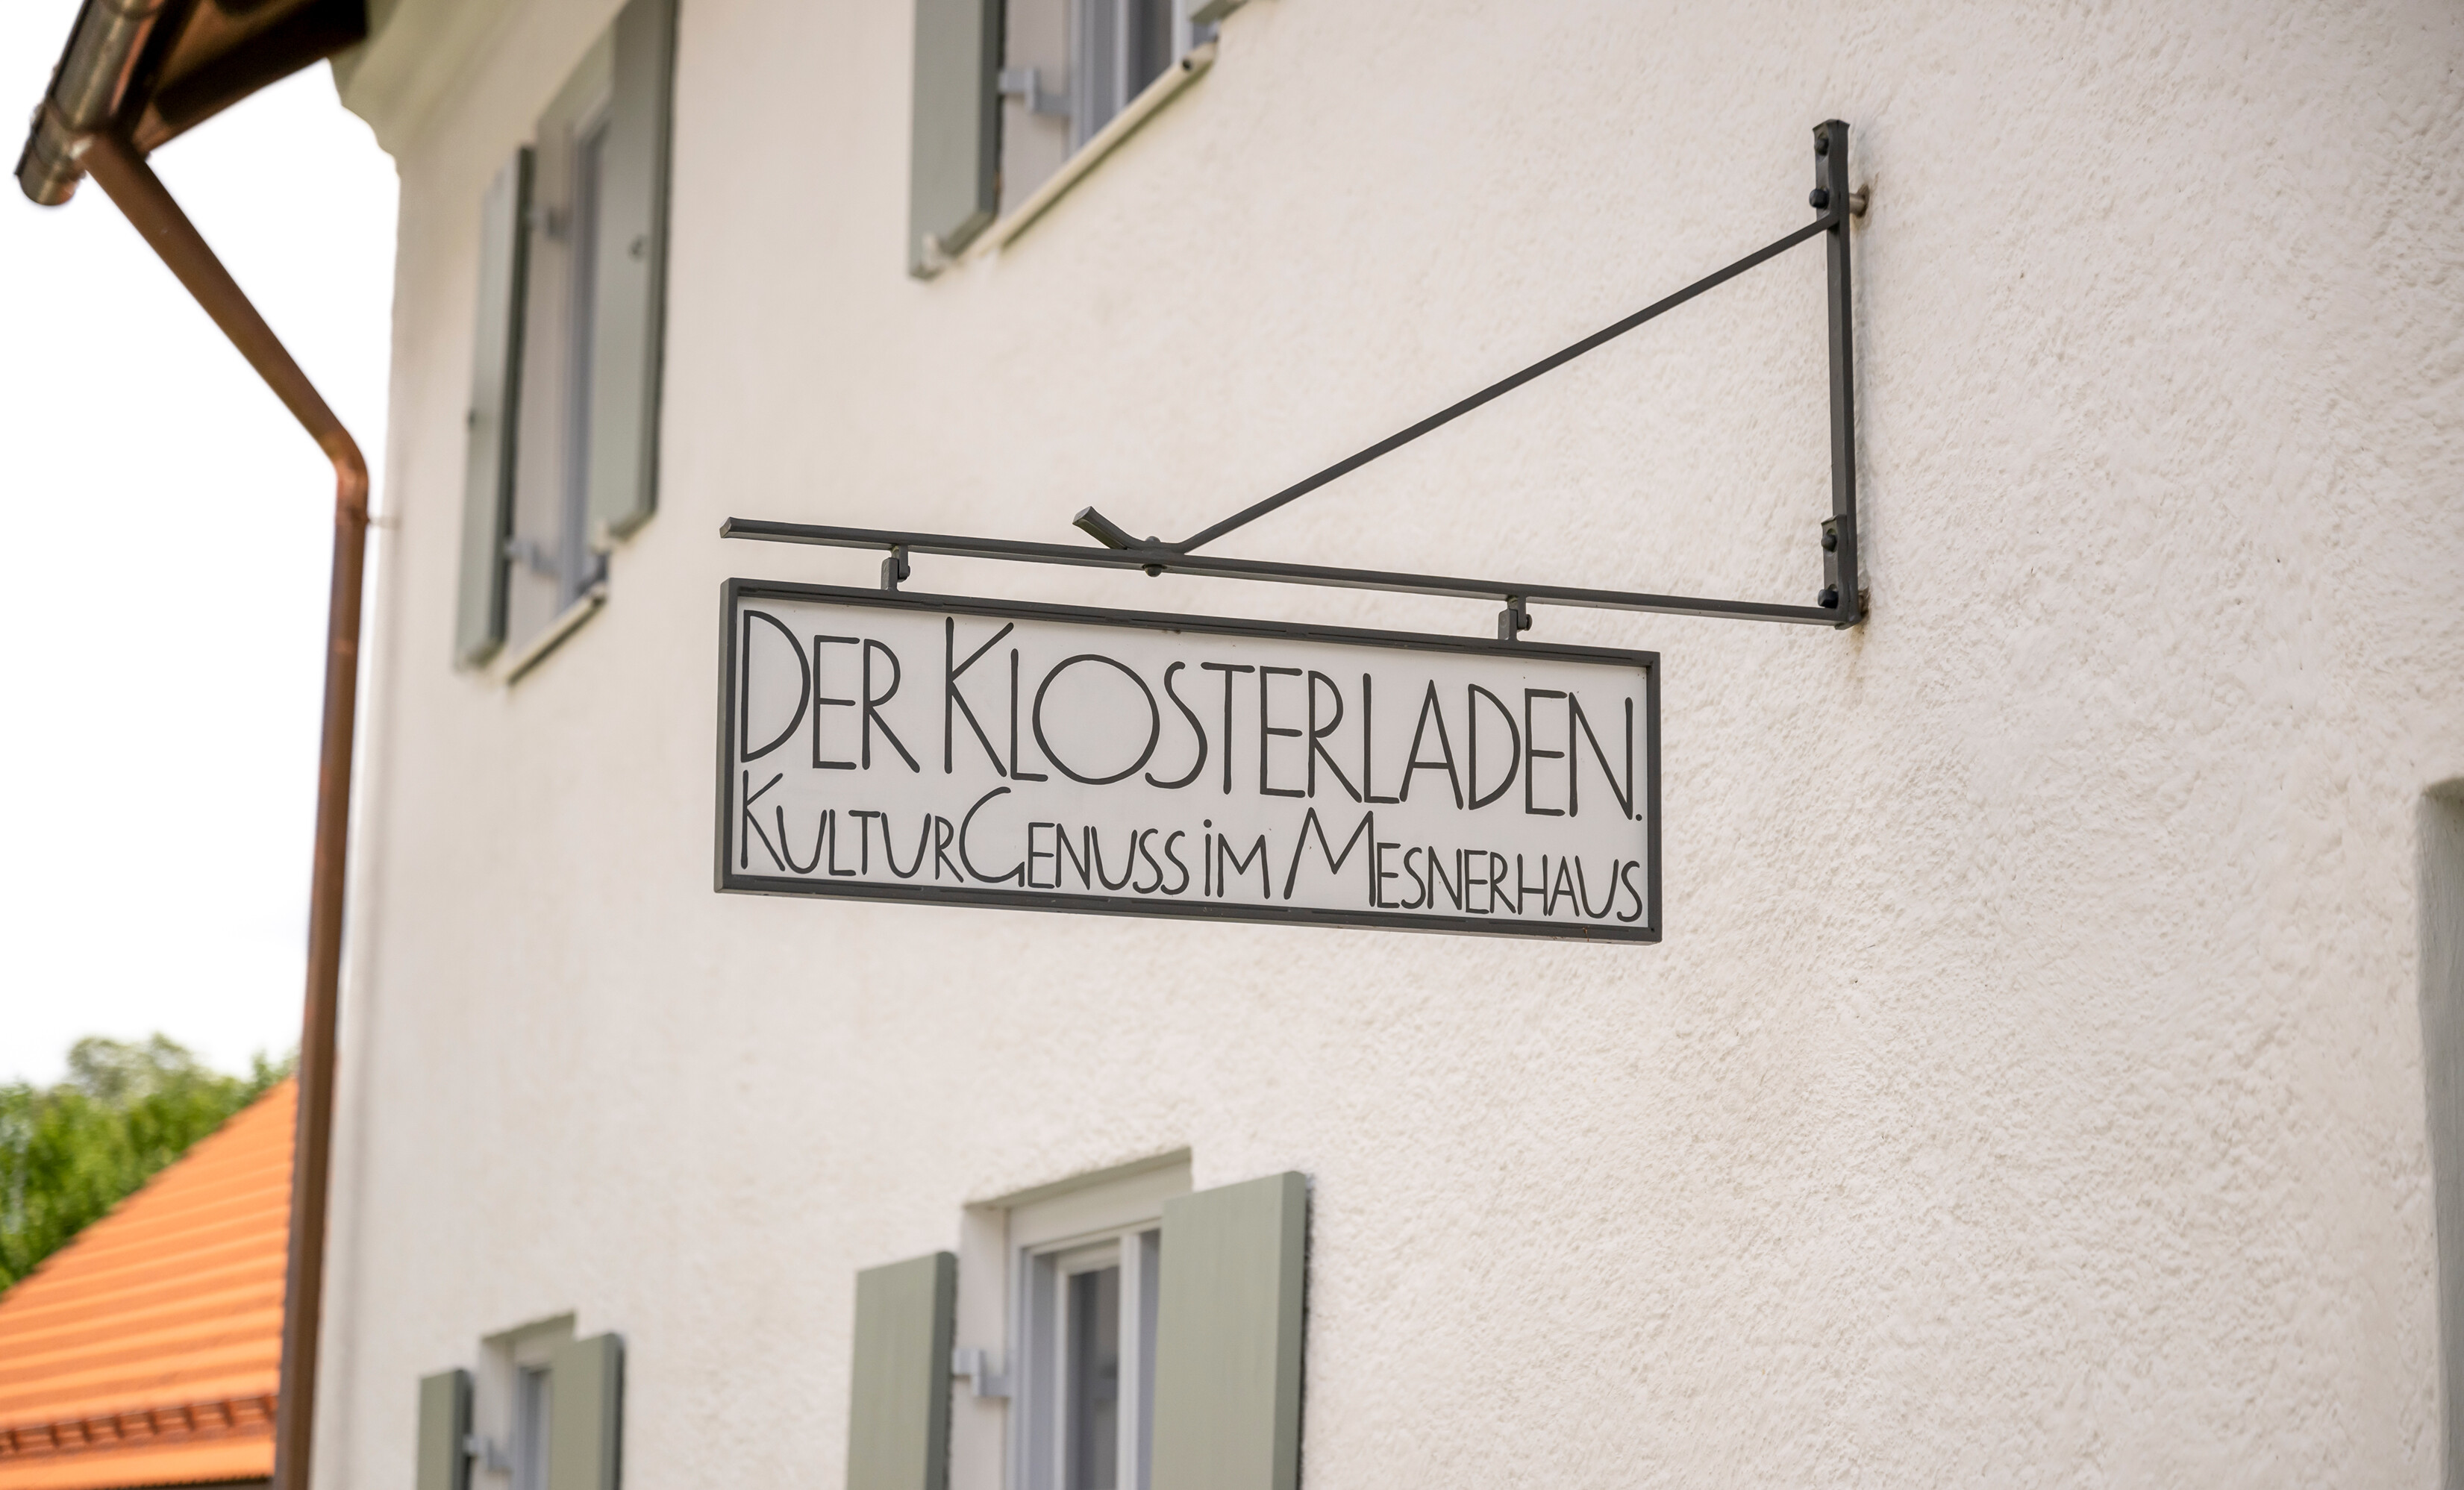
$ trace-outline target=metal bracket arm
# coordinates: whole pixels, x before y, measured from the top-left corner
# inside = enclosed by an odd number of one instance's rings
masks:
[[[1815,184],[1808,198],[1816,219],[1657,301],[1177,543],[1138,538],[1089,505],[1075,515],[1074,524],[1102,547],[860,528],[730,518],[721,527],[722,537],[888,551],[881,587],[893,590],[908,576],[910,553],[1059,565],[1140,569],[1150,577],[1171,574],[1410,593],[1505,603],[1497,623],[1500,640],[1513,640],[1531,625],[1529,606],[1547,605],[1773,622],[1846,628],[1865,616],[1857,524],[1853,316],[1849,222],[1864,211],[1864,192],[1848,187],[1847,125],[1835,119],[1815,128]],[[1811,606],[1199,556],[1195,551],[1817,236],[1826,242],[1833,512],[1820,528],[1824,585]]]

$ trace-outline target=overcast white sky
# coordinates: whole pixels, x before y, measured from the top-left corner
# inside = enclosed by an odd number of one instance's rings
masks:
[[[51,210],[29,204],[11,177],[0,188],[0,1080],[54,1080],[77,1036],[167,1034],[233,1070],[254,1050],[284,1051],[297,1041],[332,492],[328,463],[93,185]],[[157,170],[350,428],[382,479],[396,177],[366,127],[341,109],[321,63],[201,126],[153,157]],[[39,99],[76,14],[76,0],[11,0],[0,5],[0,120],[22,121]],[[11,122],[0,159],[12,165],[24,136]]]

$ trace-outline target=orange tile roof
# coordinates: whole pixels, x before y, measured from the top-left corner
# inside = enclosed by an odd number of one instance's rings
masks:
[[[265,1479],[272,1473],[296,1092],[285,1081],[206,1138],[0,1297],[0,1490],[94,1490]]]

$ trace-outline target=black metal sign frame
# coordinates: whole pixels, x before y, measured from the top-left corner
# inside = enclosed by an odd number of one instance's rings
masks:
[[[1534,604],[1749,620],[1845,628],[1861,624],[1867,610],[1859,557],[1856,472],[1854,317],[1848,225],[1863,209],[1863,194],[1849,188],[1847,124],[1834,119],[1815,127],[1815,186],[1808,198],[1816,219],[1727,266],[1177,543],[1136,538],[1090,506],[1080,511],[1073,522],[1102,547],[730,517],[720,528],[724,537],[886,551],[881,588],[893,592],[911,573],[910,556],[923,554],[1045,564],[1142,569],[1149,577],[1175,574],[1503,601],[1498,639],[1513,643],[1531,625],[1529,607]],[[1832,515],[1820,524],[1823,581],[1813,606],[1198,556],[1199,549],[1816,236],[1826,244],[1832,485]]]
[[[1566,940],[1656,943],[1662,937],[1661,802],[1659,658],[1657,652],[1398,632],[732,579],[722,586],[714,885],[716,891],[1251,923],[1284,923]],[[737,765],[738,691],[743,680],[737,620],[740,602],[762,599],[802,601],[1015,621],[1037,621],[1486,656],[1521,661],[1537,657],[1643,672],[1642,823],[1645,876],[1643,915],[1636,926],[1518,920],[1505,923],[1483,915],[1430,915],[1212,902],[1131,901],[1083,894],[976,887],[930,888],[867,881],[818,881],[734,868],[739,843],[730,777]]]

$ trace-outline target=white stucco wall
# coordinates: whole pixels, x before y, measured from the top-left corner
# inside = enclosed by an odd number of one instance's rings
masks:
[[[2440,1403],[2414,905],[2421,794],[2464,771],[2464,15],[2444,4],[2018,8],[1258,0],[1230,18],[1217,66],[1005,253],[924,286],[906,278],[907,6],[683,0],[661,514],[614,561],[609,607],[510,691],[448,670],[479,192],[614,7],[534,0],[508,9],[430,105],[377,119],[403,172],[395,401],[358,870],[320,1484],[406,1483],[416,1373],[470,1360],[479,1335],[564,1309],[627,1338],[631,1485],[831,1486],[843,1456],[852,1269],[957,1243],[962,1203],[1186,1145],[1200,1186],[1297,1167],[1315,1180],[1303,1475],[1312,1486],[1800,1482],[2435,1483]],[[1664,661],[1667,941],[1645,949],[722,898],[709,889],[716,588],[726,575],[869,581],[872,558],[720,542],[729,514],[1056,538],[1088,500],[1141,533],[1182,534],[1803,222],[1815,121],[1854,125],[1864,514],[1874,619],[1857,633],[1543,610],[1536,637],[1660,648]],[[1813,247],[1222,544],[1229,553],[1808,601],[1827,495],[1818,248]],[[1486,632],[1491,606],[917,561],[916,588]],[[960,1399],[961,1475],[980,1473],[984,1407]]]

